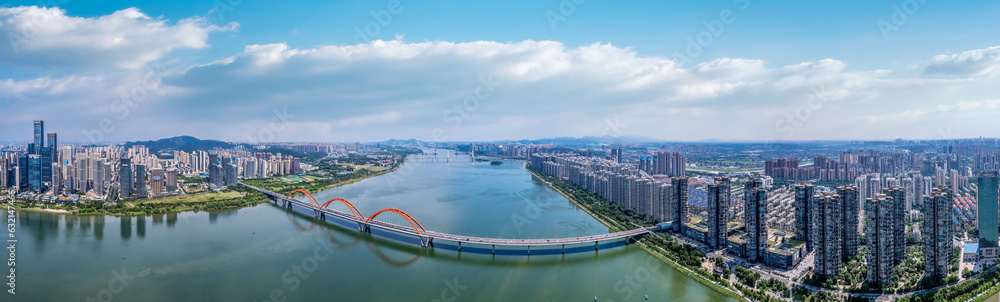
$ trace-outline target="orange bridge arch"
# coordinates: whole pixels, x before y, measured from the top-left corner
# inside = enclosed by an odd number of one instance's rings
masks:
[[[355,216],[355,220],[359,221],[363,221],[366,219],[363,215],[353,204],[346,200],[341,198],[334,198],[329,200],[320,206],[320,209],[328,207],[332,202],[336,201],[340,201],[346,205],[351,210],[353,215]]]
[[[379,211],[374,214],[365,220],[366,224],[372,220],[379,215],[384,212],[392,212],[398,214],[407,220],[411,225],[417,233],[419,235],[426,232],[426,231],[419,222],[416,221],[413,217],[406,213],[400,210],[392,208],[388,208]]]
[[[312,194],[307,191],[303,189],[298,189],[293,191],[286,196],[286,198],[290,198],[294,196],[297,193],[301,193],[305,194],[308,198],[314,210],[315,209],[319,206],[319,203]]]

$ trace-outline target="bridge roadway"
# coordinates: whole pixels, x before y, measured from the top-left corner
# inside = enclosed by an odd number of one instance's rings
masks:
[[[306,202],[277,193],[245,184],[240,181],[240,184],[265,194],[274,201],[287,207],[298,206],[303,213],[311,210],[314,217],[325,219],[332,216],[353,224],[357,224],[358,230],[370,232],[372,226],[392,232],[399,233],[418,238],[423,246],[434,247],[435,240],[440,241],[457,243],[457,250],[461,252],[463,243],[470,244],[490,247],[491,253],[496,253],[496,247],[527,247],[530,256],[530,247],[561,247],[562,253],[566,253],[568,245],[579,245],[593,243],[595,251],[601,246],[599,242],[616,241],[624,240],[624,244],[604,245],[604,248],[626,245],[637,238],[645,235],[656,230],[656,227],[642,228],[607,234],[567,238],[541,239],[509,239],[474,237],[423,230],[375,220],[358,219],[351,213],[346,213],[328,208],[316,209],[310,202]],[[570,249],[581,251],[578,246]]]

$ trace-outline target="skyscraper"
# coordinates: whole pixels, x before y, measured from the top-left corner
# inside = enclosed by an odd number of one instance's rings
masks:
[[[730,180],[727,176],[720,176],[715,178],[715,183],[708,185],[707,199],[708,207],[708,215],[707,219],[708,225],[708,231],[707,240],[710,248],[724,248],[727,244],[728,233],[727,230],[728,216],[727,214],[729,207],[731,197]]]
[[[44,190],[42,174],[42,166],[43,158],[38,154],[29,154],[27,160],[29,169],[27,173],[28,177],[28,189],[34,192],[40,193]]]
[[[952,192],[945,186],[939,186],[933,190],[930,197],[925,199],[924,206],[924,221],[923,228],[925,265],[924,278],[942,278],[947,276],[953,244],[953,222],[954,212],[952,206]]]
[[[746,256],[747,260],[751,262],[755,262],[763,260],[766,255],[767,248],[768,232],[766,224],[767,222],[767,194],[763,187],[760,179],[755,178],[745,183],[744,192],[745,207],[744,211],[745,217],[745,224],[747,235],[747,240],[745,244]]]
[[[164,170],[160,168],[155,168],[150,170],[150,180],[151,196],[157,196],[164,193],[165,179]]]
[[[672,191],[671,212],[673,220],[672,227],[674,232],[678,233],[682,231],[683,224],[687,222],[688,185],[688,180],[686,176],[672,177]]]
[[[835,197],[841,199],[839,203],[842,205],[843,212],[842,216],[843,220],[842,237],[843,248],[842,249],[843,255],[842,259],[846,262],[853,258],[858,254],[860,244],[860,207],[859,198],[860,190],[856,187],[852,185],[846,185],[838,188]]]
[[[815,208],[813,225],[817,231],[812,243],[815,248],[815,265],[814,269],[817,276],[824,279],[836,276],[840,273],[842,264],[846,259],[843,258],[844,254],[843,249],[843,236],[844,228],[851,227],[843,224],[844,204],[845,199],[837,195],[833,195],[828,193],[821,196],[816,196],[818,206]]]
[[[42,169],[42,182],[53,182],[53,175],[52,164],[56,162],[57,146],[57,141],[55,133],[47,133],[48,141],[48,145],[42,148],[41,157],[42,155],[42,161],[41,165]],[[59,188],[54,188],[52,189],[56,190]]]
[[[977,204],[978,216],[979,242],[980,254],[985,258],[997,258],[998,236],[998,229],[1000,229],[1000,224],[998,224],[998,196],[1000,188],[998,185],[998,172],[986,172],[980,174],[978,181],[978,206]]]
[[[812,251],[815,247],[814,240],[810,237],[814,234],[811,220],[814,209],[810,208],[817,202],[813,199],[816,199],[814,187],[810,184],[800,184],[795,186],[795,197],[794,201],[795,213],[795,238],[806,243],[807,250]]]
[[[168,192],[176,192],[178,188],[177,184],[178,170],[174,168],[168,168],[165,173],[165,187]]]
[[[34,154],[40,154],[40,149],[44,144],[44,122],[40,120],[36,120],[38,121],[34,121],[34,138],[33,142],[34,142],[33,148],[29,148],[29,153]]]
[[[891,202],[890,209],[892,218],[892,237],[894,242],[893,247],[893,265],[898,265],[902,263],[905,256],[905,212],[904,214],[906,195],[904,189],[898,186],[892,186],[885,189],[884,193]]]
[[[134,180],[132,172],[131,162],[130,158],[122,158],[120,163],[119,170],[119,182],[120,188],[119,199],[129,199],[132,195]]]
[[[147,198],[147,191],[146,187],[147,183],[146,170],[146,165],[142,164],[135,164],[135,194],[139,198]]]
[[[893,203],[891,199],[882,194],[878,194],[872,198],[866,199],[865,210],[866,221],[865,228],[865,233],[867,244],[867,252],[866,256],[867,266],[867,273],[866,280],[870,287],[878,287],[891,281],[893,277],[894,260],[893,216],[892,209]]]

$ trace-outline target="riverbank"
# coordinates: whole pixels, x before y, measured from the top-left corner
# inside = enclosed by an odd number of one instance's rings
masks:
[[[190,212],[240,209],[255,206],[269,201],[265,195],[245,188],[240,185],[225,191],[206,192],[161,198],[139,200],[119,203],[109,208],[103,208],[93,207],[83,203],[72,210],[35,207],[31,202],[16,202],[18,211],[38,212],[65,215],[106,215],[118,217],[125,216]],[[320,191],[355,183],[359,181],[383,175],[397,170],[402,164],[402,162],[389,169],[376,172],[367,172],[358,177],[335,182],[324,183],[314,187],[305,186],[312,192]],[[270,181],[279,182],[275,177],[260,181]]]
[[[586,207],[582,204],[555,186],[550,182],[530,169],[529,170],[525,164],[524,169],[547,185],[550,188],[554,190],[569,200],[575,205],[587,213],[594,218],[599,222],[607,227],[613,232],[624,231],[621,226],[613,226],[601,216],[599,216],[591,211]]]
[[[705,277],[672,260],[658,252],[654,251],[644,243],[640,241],[637,245],[653,257],[670,266],[685,275],[705,285],[714,290],[738,301],[744,302],[749,301],[745,297],[730,289],[726,286],[713,282]],[[612,219],[597,214],[568,194],[560,189],[540,175],[525,165],[524,169],[539,179],[549,187],[565,197],[578,207],[582,209],[592,217],[607,227],[612,231],[624,231],[632,228],[625,228]],[[611,222],[615,222],[616,227],[612,226]]]

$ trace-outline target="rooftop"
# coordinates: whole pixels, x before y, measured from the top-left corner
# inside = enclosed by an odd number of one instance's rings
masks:
[[[965,243],[963,247],[963,253],[978,253],[979,245],[979,243]]]

